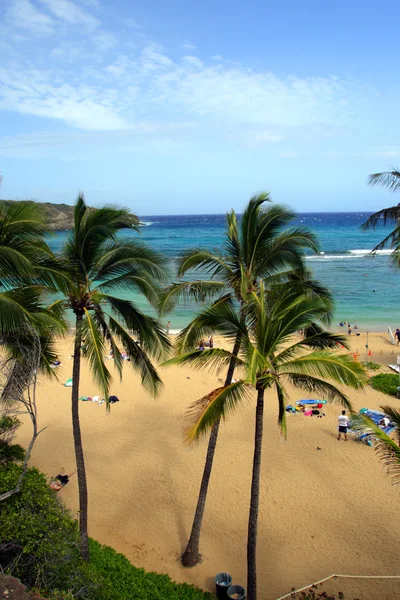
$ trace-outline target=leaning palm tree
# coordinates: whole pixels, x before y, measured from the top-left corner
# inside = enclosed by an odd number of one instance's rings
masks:
[[[359,389],[366,379],[362,366],[347,354],[338,354],[329,350],[339,342],[344,344],[345,340],[340,336],[329,333],[323,329],[322,323],[326,310],[325,302],[319,298],[301,294],[287,286],[268,291],[261,281],[258,291],[251,291],[244,320],[239,318],[229,299],[216,305],[208,310],[209,321],[214,320],[215,328],[231,341],[240,333],[242,342],[240,355],[234,358],[241,377],[238,381],[219,387],[191,405],[187,417],[186,440],[190,442],[205,434],[213,427],[215,422],[225,418],[244,400],[248,398],[251,387],[257,391],[255,441],[248,527],[247,562],[248,571],[247,600],[257,600],[256,550],[263,429],[264,399],[266,390],[273,389],[276,393],[279,409],[279,424],[286,435],[286,414],[287,384],[327,398],[338,401],[351,411],[351,405],[346,395],[335,383]],[[219,348],[202,350],[193,350],[170,360],[166,364],[191,365],[195,368],[220,369],[232,361],[232,352]],[[307,331],[319,323],[314,332],[304,337],[298,335],[298,330]]]
[[[227,214],[227,224],[223,251],[212,252],[199,247],[186,252],[178,262],[178,276],[183,278],[191,271],[200,271],[202,278],[176,283],[169,287],[163,295],[159,307],[161,313],[168,313],[182,297],[200,301],[217,296],[216,305],[228,298],[234,301],[241,319],[244,318],[246,301],[250,293],[257,288],[259,282],[262,277],[272,285],[286,279],[296,273],[309,289],[313,289],[313,283],[306,275],[303,262],[304,249],[308,249],[314,252],[318,250],[318,244],[314,235],[307,228],[288,226],[295,216],[293,211],[281,205],[271,204],[265,209],[264,204],[271,201],[268,193],[262,193],[250,200],[239,222],[234,210]],[[193,566],[200,561],[200,541],[201,527],[218,435],[219,420],[215,420],[211,431],[195,514],[188,543],[181,559],[184,566]],[[213,332],[213,328],[205,323],[201,316],[192,321],[182,332],[177,339],[177,350],[180,354],[193,347],[199,339]],[[230,385],[235,367],[235,359],[239,352],[242,336],[239,329],[233,343],[233,349],[226,376],[225,385]],[[329,295],[321,286],[318,293],[325,296],[327,303],[326,316],[329,316]]]
[[[400,411],[387,405],[379,407],[390,419],[395,426],[395,435],[397,442],[393,439],[375,423],[365,415],[359,414],[354,420],[354,427],[360,431],[366,431],[372,433],[375,439],[375,451],[385,466],[389,475],[392,479],[393,484],[400,484]]]
[[[142,383],[148,391],[155,395],[159,392],[162,382],[151,360],[164,358],[171,344],[157,321],[141,312],[132,301],[114,295],[116,290],[142,293],[150,303],[154,304],[157,298],[156,281],[163,281],[164,273],[160,256],[132,238],[118,239],[117,235],[122,229],[137,231],[139,220],[127,210],[111,207],[89,210],[82,195],[79,195],[74,211],[74,227],[58,260],[59,267],[68,280],[68,285],[62,289],[64,299],[55,303],[73,311],[75,319],[75,331],[73,365],[72,406],[72,421],[78,480],[79,494],[80,550],[83,559],[88,560],[89,556],[87,523],[88,517],[88,497],[84,456],[79,418],[79,392],[81,361],[82,353],[88,360],[95,380],[100,387],[108,403],[111,375],[104,362],[105,345],[109,344],[113,354],[115,366],[120,375],[122,370],[121,350],[129,354],[131,367],[140,373]]]

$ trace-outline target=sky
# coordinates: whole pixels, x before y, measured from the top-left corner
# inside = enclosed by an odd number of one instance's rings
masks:
[[[367,186],[368,175],[400,164],[399,76],[398,70],[400,2],[387,0],[379,11],[375,0],[302,0],[135,0],[0,0],[0,168],[3,178],[0,197],[72,204],[81,190],[91,206],[113,203],[126,206],[141,215],[223,213],[232,208],[240,211],[252,194],[267,190],[275,201],[285,203],[299,211],[372,211],[398,202],[388,190]]]

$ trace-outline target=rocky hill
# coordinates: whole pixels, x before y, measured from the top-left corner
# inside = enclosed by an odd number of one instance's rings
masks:
[[[72,229],[73,225],[73,206],[62,204],[44,203],[40,203],[44,210],[49,228],[54,231],[67,230]],[[0,200],[0,203],[11,204],[17,201],[7,200]]]

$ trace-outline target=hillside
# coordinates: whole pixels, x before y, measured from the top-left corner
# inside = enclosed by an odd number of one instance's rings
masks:
[[[44,209],[49,228],[54,231],[73,229],[73,206],[62,204],[43,203],[39,203]],[[17,202],[12,200],[0,200],[0,203],[11,204]]]

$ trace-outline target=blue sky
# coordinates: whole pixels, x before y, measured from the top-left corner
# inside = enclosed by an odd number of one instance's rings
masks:
[[[398,43],[399,2],[387,0],[384,10],[378,10],[376,2],[308,0],[247,0],[145,0],[0,0],[0,170],[4,176],[0,197],[72,203],[81,189],[90,205],[108,202],[123,204],[142,214],[221,213],[233,207],[240,211],[249,197],[260,190],[270,191],[274,200],[286,203],[300,211],[374,210],[395,202],[389,191],[367,187],[367,174],[400,165]]]

